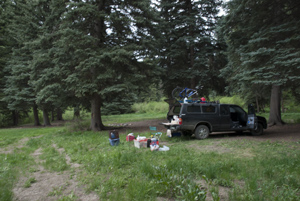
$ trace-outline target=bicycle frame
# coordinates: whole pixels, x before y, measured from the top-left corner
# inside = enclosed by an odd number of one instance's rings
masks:
[[[180,97],[183,98],[188,98],[198,93],[197,92],[197,91],[193,89],[190,89],[186,87],[186,88],[183,89],[179,94]]]
[[[185,87],[186,88],[180,87],[177,86],[174,90],[173,88],[172,95],[172,97],[177,100],[184,99],[184,98],[188,98],[196,94],[198,94],[197,90],[196,89],[192,89]]]

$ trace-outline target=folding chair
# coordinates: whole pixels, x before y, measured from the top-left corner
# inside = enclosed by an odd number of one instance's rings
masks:
[[[149,128],[151,132],[151,138],[154,137],[159,140],[160,136],[161,138],[162,132],[157,132],[157,128],[152,126],[149,126]]]

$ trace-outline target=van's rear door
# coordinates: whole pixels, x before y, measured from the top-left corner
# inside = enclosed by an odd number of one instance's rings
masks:
[[[174,115],[177,115],[178,116],[180,112],[181,106],[180,104],[175,104],[177,105],[173,105],[170,109],[167,115],[167,118],[170,123],[171,121],[172,120]]]

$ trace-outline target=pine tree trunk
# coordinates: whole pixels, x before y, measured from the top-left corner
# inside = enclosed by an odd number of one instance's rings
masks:
[[[98,94],[95,94],[92,99],[91,102],[91,124],[90,126],[91,130],[96,131],[104,130],[105,128],[105,127],[102,122],[100,108],[101,110],[101,105],[100,98]]]
[[[18,111],[14,110],[13,112],[12,110],[12,114],[13,126],[17,126],[19,123],[19,115]]]
[[[282,95],[281,97],[281,112],[284,113],[285,113],[284,100]]]
[[[51,125],[50,122],[48,112],[46,109],[43,109],[43,116],[44,126],[50,126]]]
[[[34,102],[33,108],[34,120],[34,126],[40,126],[41,125],[39,119],[37,106]]]
[[[56,111],[57,115],[57,119],[58,121],[62,121],[63,119],[62,114],[62,110],[59,108],[58,107]]]
[[[265,112],[265,104],[262,104],[261,107],[261,111],[264,112]]]
[[[269,126],[276,125],[283,125],[284,123],[281,118],[281,107],[280,109],[281,91],[280,86],[276,85],[273,85],[272,88],[271,95],[270,106],[270,110],[269,121],[268,119]]]
[[[255,112],[259,113],[260,111],[259,105],[258,96],[256,94],[256,105],[257,111]]]
[[[79,106],[75,106],[77,107],[74,107],[74,114],[73,119],[79,119],[80,117],[80,110]]]
[[[51,113],[51,121],[53,122],[55,120],[54,115],[55,117],[54,110],[52,108]]]

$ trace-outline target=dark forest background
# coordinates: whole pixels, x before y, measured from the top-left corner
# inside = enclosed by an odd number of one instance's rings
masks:
[[[193,88],[202,85],[201,96],[218,95],[225,96],[240,95],[246,102],[255,104],[258,112],[266,106],[270,107],[269,124],[282,125],[281,115],[282,97],[284,93],[300,102],[300,2],[293,0],[233,0],[224,2],[220,0],[138,0],[21,0],[1,0],[0,5],[0,104],[1,126],[17,125],[20,119],[30,111],[34,114],[35,120],[34,125],[40,125],[38,110],[43,112],[43,125],[50,125],[49,114],[55,114],[58,120],[62,120],[62,113],[68,108],[74,108],[74,115],[79,115],[82,109],[91,111],[91,129],[100,130],[105,128],[100,117],[104,114],[129,113],[132,102],[157,101],[163,97],[170,98],[172,90],[177,86]],[[220,15],[220,8],[226,13]]]

